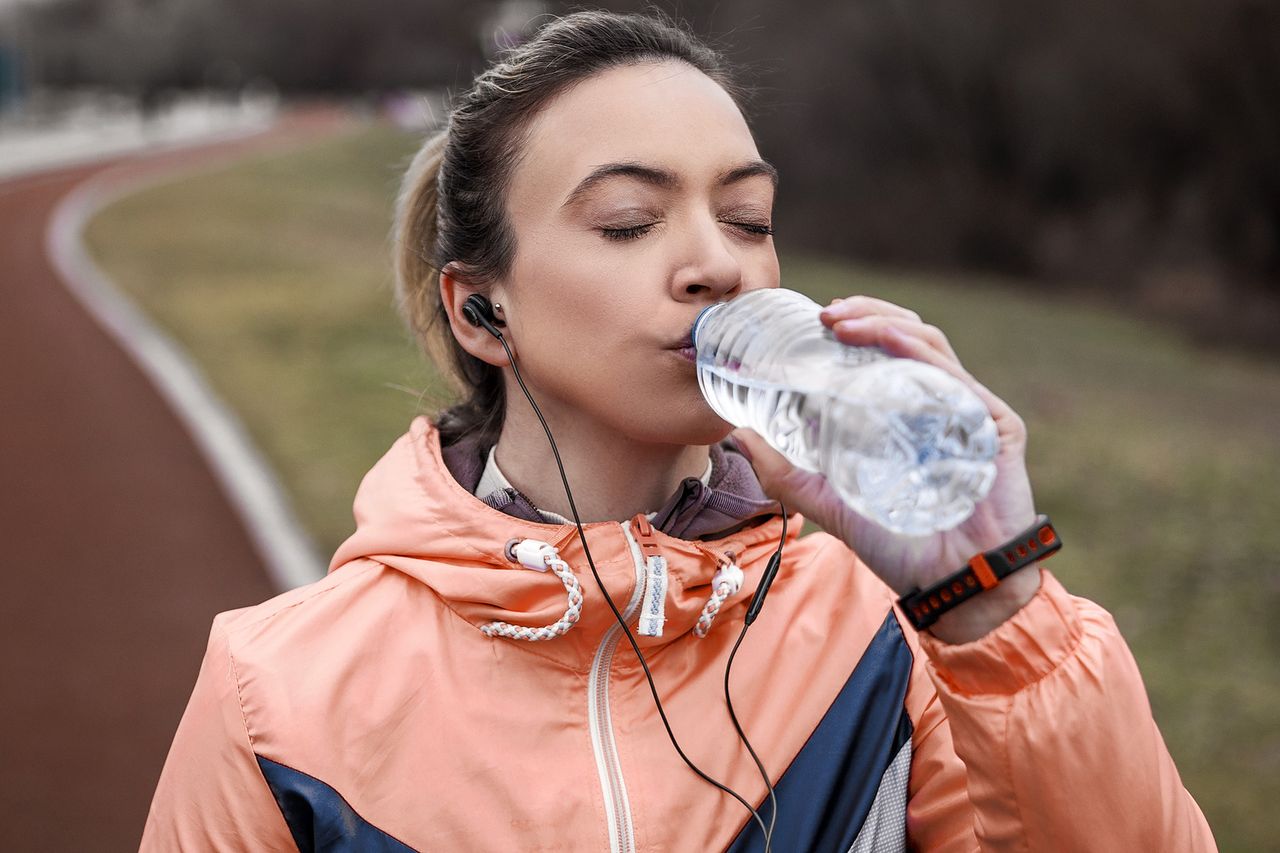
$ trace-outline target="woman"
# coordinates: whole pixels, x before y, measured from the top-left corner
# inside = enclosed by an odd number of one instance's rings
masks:
[[[684,32],[652,17],[581,13],[556,21],[481,77],[412,165],[398,211],[398,282],[411,326],[455,374],[467,399],[432,422],[420,418],[367,476],[356,499],[357,532],[338,550],[325,580],[216,619],[204,665],[160,782],[142,844],[145,849],[762,850],[770,822],[774,850],[926,849],[1211,850],[1214,841],[1158,736],[1134,662],[1106,612],[1066,593],[1047,572],[1024,568],[917,633],[894,606],[897,595],[948,576],[974,555],[1007,542],[1035,520],[1020,418],[964,372],[942,334],[905,309],[863,297],[833,303],[822,317],[841,340],[931,362],[961,378],[984,398],[1001,431],[997,484],[969,523],[926,539],[900,540],[847,512],[821,477],[796,471],[748,431],[721,447],[728,430],[701,399],[687,345],[691,321],[704,306],[780,282],[770,220],[777,173],[760,157],[719,58]],[[554,434],[596,569],[637,638],[675,737],[693,764],[762,811],[759,825],[732,796],[694,775],[670,743],[639,663],[590,573],[546,434],[515,380],[511,357]],[[778,500],[829,531],[797,540],[799,518],[790,519],[780,574],[735,664],[732,689],[738,716],[778,790],[776,821],[762,776],[737,737],[722,695],[725,666],[764,566],[785,534]],[[465,303],[478,293],[493,303],[492,330],[465,319]]]

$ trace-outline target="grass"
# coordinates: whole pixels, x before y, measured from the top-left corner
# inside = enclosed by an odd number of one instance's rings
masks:
[[[1027,418],[1031,436],[1029,462],[1039,508],[1052,514],[1068,545],[1051,565],[1070,590],[1101,602],[1114,613],[1143,670],[1154,712],[1187,785],[1206,812],[1223,850],[1267,850],[1280,832],[1280,683],[1280,484],[1280,365],[1195,348],[1172,331],[1067,297],[1019,290],[996,280],[896,274],[811,258],[783,257],[784,283],[824,300],[861,291],[910,306],[947,332],[967,367]],[[352,530],[350,501],[359,479],[419,409],[419,392],[439,400],[442,386],[403,332],[392,307],[389,223],[396,183],[415,141],[391,129],[374,129],[148,190],[114,205],[91,223],[87,240],[103,267],[196,357],[219,392],[236,408],[278,471],[322,549],[330,551]]]
[[[379,130],[318,143],[304,152],[264,157],[222,172],[180,180],[118,202],[88,226],[87,241],[98,262],[197,358],[216,390],[236,408],[256,442],[274,462],[305,526],[312,532],[322,553],[331,553],[352,528],[351,499],[361,477],[418,410],[418,391],[433,384],[435,378],[394,316],[388,212],[412,142],[399,132]]]

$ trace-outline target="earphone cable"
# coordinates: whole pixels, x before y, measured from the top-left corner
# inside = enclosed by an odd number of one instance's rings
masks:
[[[614,616],[627,638],[641,665],[656,707],[669,739],[679,756],[690,769],[703,780],[732,797],[747,809],[766,837],[766,847],[770,832],[757,810],[735,791],[702,771],[687,755],[678,743],[662,704],[647,662],[635,638],[606,589],[590,554],[585,535],[560,456],[549,426],[522,379],[514,358],[504,337],[499,333],[490,330],[502,345],[507,354],[514,376],[533,409],[547,435],[562,481],[588,565],[597,585]]]
[[[738,650],[751,623],[745,621],[729,655],[724,674],[724,691],[726,704],[731,720],[739,738],[755,763],[768,791],[771,809],[768,827],[765,833],[765,853],[770,853],[772,839],[778,812],[778,805],[774,787],[762,762],[752,746],[735,712],[730,690],[730,673]],[[780,562],[784,544],[786,540],[788,520],[785,505],[780,504],[782,523],[781,540],[773,559]],[[767,574],[761,577],[760,585],[768,583],[770,579]]]

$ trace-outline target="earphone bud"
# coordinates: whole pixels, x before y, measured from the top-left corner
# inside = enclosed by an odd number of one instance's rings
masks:
[[[502,339],[502,334],[496,325],[497,321],[492,303],[484,296],[479,294],[472,294],[464,301],[462,312],[464,316],[473,326],[482,327],[496,338]]]

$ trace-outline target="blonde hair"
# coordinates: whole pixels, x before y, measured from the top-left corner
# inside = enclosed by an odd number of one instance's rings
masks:
[[[645,62],[678,61],[694,67],[718,83],[741,105],[743,94],[733,82],[722,57],[681,26],[659,13],[632,14],[586,11],[551,20],[533,39],[501,56],[457,101],[443,129],[428,138],[415,156],[403,180],[397,203],[394,234],[396,286],[401,313],[426,353],[464,398],[435,416],[444,446],[470,434],[489,444],[497,440],[505,414],[505,390],[501,370],[468,354],[452,335],[437,283],[440,272],[448,263],[460,284],[482,293],[510,269],[516,243],[505,210],[506,193],[528,123],[547,102],[572,85],[606,69]]]

